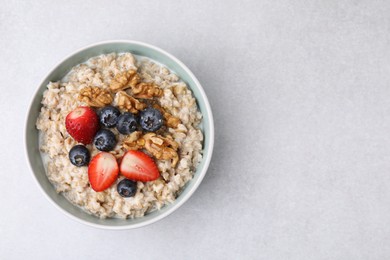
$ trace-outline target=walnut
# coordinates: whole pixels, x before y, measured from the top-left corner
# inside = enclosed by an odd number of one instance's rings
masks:
[[[138,100],[131,96],[127,94],[123,91],[119,91],[117,94],[117,104],[120,109],[125,110],[132,113],[138,113],[138,111],[143,109],[146,108],[146,104],[142,103]]]
[[[128,88],[136,86],[140,81],[140,77],[136,71],[137,70],[129,70],[127,71],[118,73],[115,76],[112,80],[110,84],[110,89],[115,92],[122,90],[124,90]]]
[[[86,103],[90,106],[95,107],[103,107],[110,104],[113,100],[111,93],[107,90],[97,87],[84,87],[82,90],[81,88],[78,98],[81,101]]]
[[[154,104],[154,108],[159,110],[162,114],[165,120],[167,126],[171,128],[177,128],[180,123],[181,123],[180,119],[172,115],[164,109],[164,108],[157,104]]]
[[[142,137],[145,141],[145,149],[153,155],[156,159],[161,160],[172,160],[172,167],[175,167],[179,159],[179,157],[177,151],[179,147],[179,144],[173,140],[172,136],[163,137],[154,133],[147,133]]]
[[[153,83],[140,83],[136,85],[131,87],[133,96],[137,98],[150,99],[151,99],[154,97],[161,97],[163,94],[163,90],[157,85]]]
[[[143,148],[145,144],[145,140],[142,137],[142,132],[140,131],[135,131],[129,135],[123,140],[122,145],[126,150],[138,150]]]

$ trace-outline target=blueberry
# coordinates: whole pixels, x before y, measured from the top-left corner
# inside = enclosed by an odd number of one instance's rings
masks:
[[[163,118],[161,112],[158,110],[150,107],[145,109],[140,112],[140,124],[142,128],[146,131],[153,132],[151,131],[156,131],[161,128],[161,127],[163,123]]]
[[[114,133],[109,130],[105,129],[100,129],[95,136],[94,140],[94,144],[97,149],[101,151],[108,151],[113,150],[117,143],[117,141]]]
[[[128,179],[122,179],[117,185],[117,192],[123,197],[131,197],[135,195],[137,190],[137,183]]]
[[[100,111],[99,116],[100,123],[104,126],[109,128],[114,127],[117,123],[118,119],[120,115],[120,111],[116,108],[112,106],[109,106],[105,107]]]
[[[77,146],[72,147],[70,151],[69,152],[69,158],[71,163],[76,166],[79,167],[83,166],[88,165],[88,164],[90,160],[90,153],[86,147],[82,145],[75,145]]]
[[[122,134],[129,134],[137,130],[137,121],[134,115],[128,112],[126,112],[119,116],[116,128]]]

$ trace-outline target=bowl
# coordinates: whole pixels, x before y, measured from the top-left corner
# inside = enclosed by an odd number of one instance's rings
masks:
[[[64,59],[52,69],[39,85],[33,97],[26,117],[25,134],[25,147],[27,159],[29,163],[33,177],[45,196],[53,205],[70,218],[87,225],[99,228],[117,230],[137,228],[153,223],[164,218],[176,210],[188,200],[199,186],[207,171],[212,155],[214,140],[214,128],[212,112],[206,95],[202,87],[199,82],[190,70],[180,61],[172,55],[163,50],[152,45],[136,41],[122,40],[115,40],[96,43],[83,48],[76,51]],[[72,67],[85,61],[92,57],[113,52],[130,52],[136,55],[144,56],[152,59],[166,66],[183,80],[192,91],[197,101],[198,106],[203,116],[201,124],[201,128],[204,135],[203,148],[203,157],[194,174],[193,178],[187,183],[182,192],[173,203],[166,205],[160,209],[147,214],[143,217],[131,219],[127,219],[111,218],[101,219],[93,215],[88,214],[78,207],[70,203],[63,195],[56,192],[53,185],[48,180],[39,150],[39,133],[35,126],[41,107],[41,100],[47,85],[50,81],[58,81],[68,73]]]

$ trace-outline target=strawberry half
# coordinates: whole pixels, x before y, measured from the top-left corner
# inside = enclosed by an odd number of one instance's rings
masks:
[[[77,108],[68,114],[65,120],[65,124],[67,132],[78,142],[82,143],[86,145],[92,143],[94,137],[99,127],[99,123],[97,114],[95,112],[91,107],[82,106]]]
[[[92,189],[98,192],[102,191],[108,188],[114,183],[118,176],[119,170],[118,164],[115,157],[111,154],[107,152],[100,152],[92,159],[89,165],[88,169],[88,173],[89,181],[91,185]]]
[[[156,180],[160,175],[159,171],[156,164],[153,159],[143,152],[134,150],[130,150],[124,155],[120,164],[120,171],[122,175],[131,180],[144,182]]]

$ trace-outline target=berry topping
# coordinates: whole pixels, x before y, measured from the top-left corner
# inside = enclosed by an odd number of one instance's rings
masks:
[[[156,164],[153,159],[146,154],[140,151],[134,150],[129,150],[123,157],[120,166],[120,171],[122,175],[131,180],[137,181],[141,181],[143,182],[156,180],[160,176],[159,171]]]
[[[90,160],[90,153],[88,149],[85,146],[81,145],[74,145],[69,152],[69,158],[71,163],[76,166],[79,167],[83,166],[88,165],[88,164]]]
[[[95,112],[92,108],[88,107],[82,107],[77,108],[68,114],[65,120],[65,124],[67,132],[78,142],[82,143],[86,145],[91,143],[99,127],[98,118]]]
[[[129,134],[137,130],[137,121],[134,115],[128,112],[126,112],[119,116],[117,124],[117,130],[122,134]]]
[[[150,107],[145,109],[140,112],[140,124],[142,128],[146,131],[152,132],[157,130],[160,129],[163,123],[163,117],[160,111],[156,109]]]
[[[116,159],[112,154],[105,152],[99,152],[96,156],[92,158],[88,168],[88,173],[89,181],[91,185],[92,189],[98,192],[102,191],[108,188],[114,183],[118,176],[119,170],[118,165]]]
[[[117,192],[123,197],[131,197],[135,195],[137,190],[137,183],[128,179],[122,179],[117,185]]]
[[[120,111],[116,108],[112,106],[109,106],[105,107],[100,111],[99,116],[100,123],[104,126],[109,128],[114,127],[117,123],[118,119],[120,115]]]
[[[114,149],[117,143],[117,141],[114,133],[109,130],[105,129],[100,129],[96,134],[96,135],[94,139],[94,144],[97,149],[101,151],[110,151]]]

